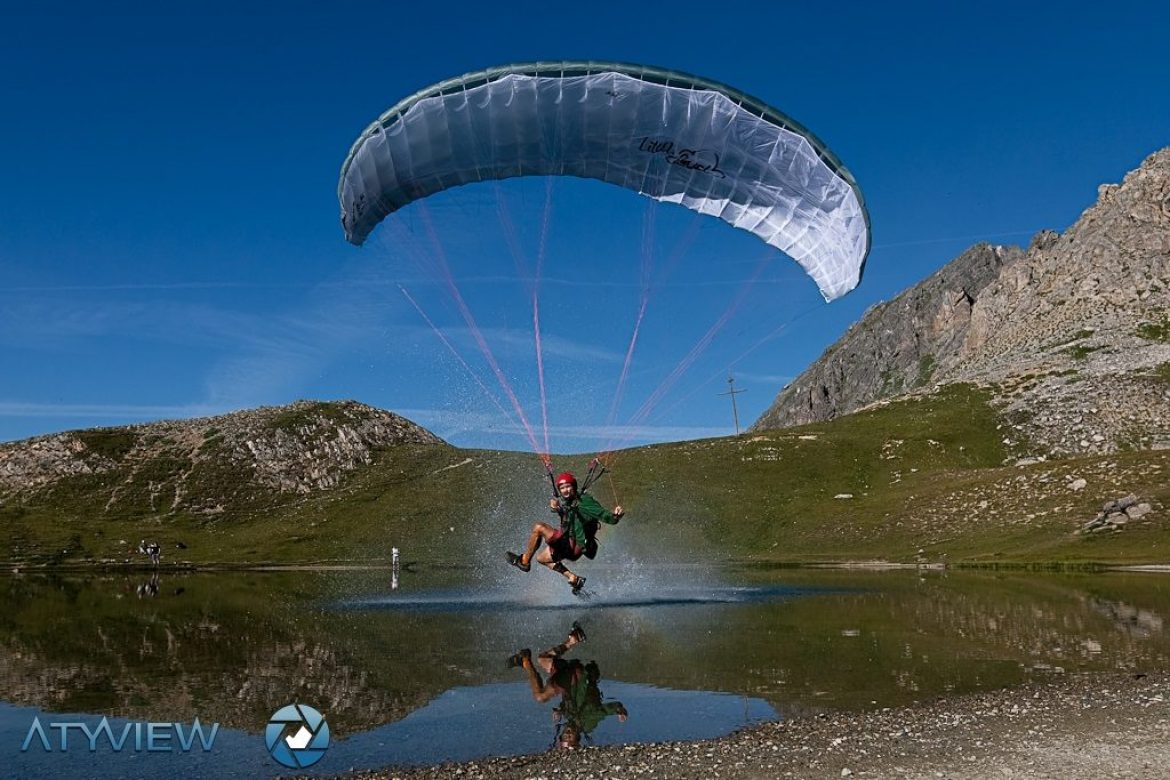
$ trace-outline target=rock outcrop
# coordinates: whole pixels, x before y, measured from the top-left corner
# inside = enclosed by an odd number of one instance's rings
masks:
[[[1103,185],[1098,200],[1062,236],[1046,230],[1036,236],[1027,250],[979,244],[892,301],[874,307],[801,376],[783,390],[752,428],[756,430],[830,419],[886,398],[956,382],[973,382],[992,388],[1010,434],[1034,457],[1102,454],[1120,450],[1170,447],[1170,148],[1151,156],[1119,185]]]
[[[262,408],[213,417],[59,433],[0,445],[0,495],[22,497],[72,478],[90,478],[87,487],[108,493],[107,508],[131,494],[144,494],[151,511],[162,512],[185,510],[209,514],[222,512],[234,493],[303,494],[334,488],[353,470],[371,463],[377,450],[406,444],[441,445],[445,442],[421,427],[397,415],[352,401],[328,402],[301,401],[288,406]]]
[[[892,301],[871,307],[818,361],[781,392],[774,404],[752,427],[756,430],[791,426],[829,419],[852,412],[875,400],[892,397],[932,383],[941,356],[957,354],[964,347],[970,328],[974,304],[985,288],[1024,256],[1021,250],[980,243],[912,289]]]
[[[1145,502],[1140,502],[1136,496],[1130,495],[1120,499],[1106,502],[1094,519],[1086,523],[1078,532],[1083,534],[1104,532],[1108,531],[1113,532],[1123,530],[1131,520],[1138,520],[1153,511],[1151,505]]]

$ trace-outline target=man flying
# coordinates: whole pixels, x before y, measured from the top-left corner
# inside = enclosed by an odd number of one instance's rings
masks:
[[[618,505],[611,513],[586,492],[578,492],[577,480],[571,472],[563,472],[555,478],[555,486],[558,496],[549,501],[550,510],[560,517],[560,529],[555,529],[546,523],[538,522],[534,525],[523,556],[507,551],[506,556],[508,563],[527,573],[534,555],[537,562],[561,574],[567,579],[575,595],[580,593],[586,579],[575,574],[565,567],[561,560],[577,561],[583,554],[592,559],[597,553],[596,535],[600,522],[615,524],[624,516],[624,509]],[[545,548],[536,554],[543,540]]]

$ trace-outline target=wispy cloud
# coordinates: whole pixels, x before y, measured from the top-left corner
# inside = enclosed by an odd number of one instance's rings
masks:
[[[203,404],[177,405],[88,404],[62,404],[9,401],[0,400],[0,416],[39,418],[97,418],[147,420],[182,419],[223,414],[233,409]]]
[[[268,301],[256,300],[254,309],[167,299],[141,300],[132,296],[30,295],[7,301],[0,299],[0,346],[20,350],[35,350],[46,364],[55,353],[71,354],[81,347],[100,355],[102,350],[127,349],[117,345],[151,343],[182,349],[197,348],[200,359],[212,358],[203,380],[204,394],[180,406],[89,407],[85,405],[53,406],[18,401],[7,401],[5,414],[57,416],[121,415],[127,417],[179,416],[286,401],[334,359],[356,350],[376,348],[383,353],[407,336],[417,336],[417,325],[395,325],[396,308],[387,304],[387,290],[362,283],[363,268],[348,268],[347,285],[313,287],[307,296],[297,295],[284,310],[275,311]],[[387,339],[388,331],[399,339]]]
[[[736,381],[751,382],[780,386],[786,385],[792,382],[795,378],[795,376],[783,374],[760,374],[748,372],[736,371],[734,374]]]
[[[625,356],[616,351],[542,332],[542,351],[545,358],[559,358],[572,361],[591,361],[611,363],[620,363]],[[480,331],[496,358],[534,358],[534,336],[532,330],[493,328],[485,328]],[[465,356],[479,353],[471,330],[465,327],[443,328],[443,332],[450,339],[459,343]]]
[[[183,282],[161,283],[115,283],[88,285],[35,285],[0,287],[0,294],[11,293],[114,292],[123,291],[130,292],[141,291],[148,292],[169,291],[239,289],[307,289],[310,285],[300,284],[252,283],[226,282]]]
[[[208,402],[217,405],[252,405],[283,397],[342,356],[377,345],[383,349],[391,348],[397,340],[389,337],[388,331],[399,337],[417,334],[417,326],[392,324],[395,309],[387,305],[387,289],[360,282],[367,274],[360,267],[347,270],[353,284],[317,286],[310,292],[307,303],[295,313],[287,313],[256,323],[251,333],[242,336],[231,354],[221,359],[210,371],[205,382]]]
[[[1039,232],[1040,228],[1035,229],[992,232],[980,234],[916,240],[873,244],[873,249],[879,249],[910,246],[968,241],[988,241],[993,238],[997,237],[1033,235]]]
[[[549,432],[555,450],[564,448],[558,442],[571,441],[588,441],[598,444],[608,441],[620,441],[634,443],[661,442],[725,436],[731,432],[727,427],[664,425],[550,425]],[[522,427],[497,414],[446,409],[407,408],[394,411],[456,444],[460,439],[474,436],[511,437],[524,442],[528,441]]]
[[[78,339],[117,336],[168,343],[208,346],[229,346],[263,333],[269,320],[257,314],[207,305],[160,301],[128,303],[122,302],[42,298],[0,306],[0,342],[16,346],[41,345]]]
[[[0,400],[0,417],[103,420],[104,426],[173,419],[178,420],[222,415],[245,407],[199,403],[181,405],[71,404],[40,403]],[[477,444],[480,436],[495,440],[512,439],[518,448],[527,449],[527,439],[521,427],[496,413],[424,408],[402,408],[393,411],[430,430],[442,438],[455,444],[470,440]],[[623,426],[555,425],[548,429],[555,450],[575,449],[566,442],[589,442],[598,446],[604,441],[621,441],[633,444],[674,441],[725,436],[730,433],[726,427],[654,425]]]

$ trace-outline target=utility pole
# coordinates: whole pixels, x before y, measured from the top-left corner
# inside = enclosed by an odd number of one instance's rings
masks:
[[[731,399],[736,436],[740,436],[740,430],[738,420],[737,406],[735,396],[746,391],[742,389],[737,390],[734,386],[734,377],[729,373],[728,380],[729,390],[718,395],[729,395]]]

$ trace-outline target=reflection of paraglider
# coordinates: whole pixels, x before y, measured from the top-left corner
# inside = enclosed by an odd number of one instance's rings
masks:
[[[575,748],[607,717],[615,714],[622,723],[628,718],[628,712],[621,702],[604,702],[599,688],[600,672],[596,662],[583,663],[578,660],[566,660],[562,657],[571,649],[585,640],[585,632],[575,621],[565,641],[539,654],[535,666],[529,649],[522,650],[507,659],[509,668],[519,666],[525,671],[533,697],[538,703],[546,703],[559,694],[562,702],[553,710],[553,718],[557,725],[554,746],[569,749]],[[536,664],[547,677],[542,678]]]
[[[828,301],[856,287],[869,246],[868,219],[858,187],[847,170],[816,137],[781,112],[726,85],[673,71],[616,63],[556,62],[503,66],[444,81],[400,101],[366,129],[353,146],[343,166],[338,191],[343,226],[348,240],[360,245],[382,218],[410,203],[446,189],[468,183],[532,175],[577,176],[605,181],[724,220],[792,256],[814,280]]]

